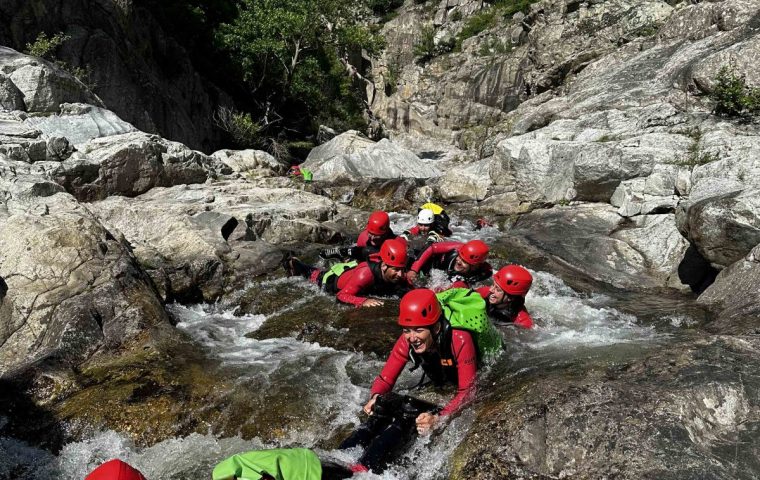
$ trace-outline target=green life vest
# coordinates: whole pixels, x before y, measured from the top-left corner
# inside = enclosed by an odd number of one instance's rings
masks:
[[[304,168],[301,168],[301,173],[305,182],[311,182],[313,177],[313,173],[309,170]]]
[[[441,292],[436,295],[443,309],[444,316],[448,319],[452,328],[466,330],[472,333],[478,352],[480,362],[488,362],[502,351],[503,345],[501,336],[491,322],[486,311],[486,302],[478,293],[473,290],[465,288],[455,288]]]
[[[340,276],[346,271],[355,267],[358,265],[358,261],[353,260],[353,261],[342,263],[338,263],[334,265],[327,271],[323,274],[321,279],[322,285],[326,285],[331,276]]]
[[[293,448],[291,449],[278,449],[255,451],[234,455],[217,464],[212,473],[212,480],[231,480],[235,478],[241,480],[260,480],[264,472],[278,480],[321,480],[322,470],[319,458],[310,450],[302,448]]]

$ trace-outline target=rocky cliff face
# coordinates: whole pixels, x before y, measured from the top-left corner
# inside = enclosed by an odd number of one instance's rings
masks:
[[[704,3],[618,0],[609,2],[545,1],[532,4],[528,12],[502,18],[497,7],[477,2],[441,2],[434,12],[422,6],[406,6],[409,10],[384,26],[392,42],[384,58],[375,64],[375,113],[395,135],[437,137],[464,151],[437,183],[438,195],[449,201],[477,203],[479,208],[498,213],[518,213],[532,208],[575,202],[601,202],[613,206],[622,224],[596,231],[621,247],[610,255],[639,273],[660,278],[660,285],[699,285],[710,274],[709,267],[690,277],[689,243],[700,264],[720,269],[744,258],[759,241],[755,152],[760,138],[754,124],[712,116],[713,103],[705,95],[713,90],[720,67],[728,65],[751,86],[756,86],[759,8],[757,2],[738,0]],[[398,53],[420,39],[422,24],[434,25],[439,46],[459,33],[471,17],[497,11],[493,26],[461,42],[461,52],[444,53],[425,62]],[[586,207],[580,221],[594,230],[606,221]],[[669,239],[651,253],[644,238]],[[573,252],[558,255],[572,263]],[[390,76],[391,66],[401,73]]]
[[[94,86],[93,91],[109,109],[142,131],[160,134],[167,138],[184,143],[194,148],[208,151],[219,144],[221,132],[213,125],[212,116],[218,105],[228,103],[226,95],[199,76],[191,64],[187,54],[176,42],[166,35],[147,10],[138,7],[131,1],[97,0],[78,0],[70,3],[45,0],[3,0],[0,4],[0,44],[21,50],[41,32],[52,34],[62,32],[71,38],[59,49],[59,57],[71,66],[89,70],[89,82]]]

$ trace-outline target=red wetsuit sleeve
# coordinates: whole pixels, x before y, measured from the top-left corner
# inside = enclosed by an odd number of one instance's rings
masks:
[[[412,236],[417,236],[420,234],[420,230],[418,225],[416,225],[411,228],[407,230]]]
[[[411,265],[411,270],[417,273],[426,266],[428,262],[432,260],[433,256],[447,253],[454,249],[455,249],[462,245],[461,242],[438,242],[431,245],[423,251],[419,258]]]
[[[367,246],[368,238],[368,234],[367,230],[363,230],[359,235],[358,240],[357,238],[356,246],[361,247],[365,247]]]
[[[362,263],[353,269],[341,275],[337,282],[337,286],[339,290],[337,294],[337,299],[341,302],[354,305],[358,307],[368,298],[359,295],[368,291],[374,283],[374,277],[369,267],[366,263]]]
[[[477,357],[476,349],[470,333],[462,330],[455,329],[452,333],[452,352],[456,360],[458,381],[458,390],[456,395],[443,409],[440,413],[442,417],[456,412],[468,403],[474,399],[476,391]]]
[[[478,294],[484,299],[488,298],[490,294],[490,287],[484,286],[476,289],[475,289]]]
[[[382,395],[391,391],[398,377],[409,359],[409,345],[402,334],[395,344],[381,372],[376,378],[373,383],[370,391],[371,395],[378,394]]]
[[[528,329],[532,328],[534,324],[533,320],[531,316],[524,307],[517,315],[514,320],[514,325],[524,328]]]

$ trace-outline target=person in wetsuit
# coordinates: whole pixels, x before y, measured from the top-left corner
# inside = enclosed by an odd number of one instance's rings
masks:
[[[378,472],[382,471],[392,459],[395,447],[406,440],[409,433],[428,434],[446,417],[458,411],[474,398],[476,390],[476,376],[478,365],[477,349],[472,336],[468,331],[451,327],[434,292],[428,289],[415,289],[406,294],[400,302],[398,322],[403,329],[390,354],[384,367],[371,386],[370,398],[363,410],[371,417],[341,444],[340,448],[350,448],[360,445],[366,447],[356,469],[366,468]],[[382,402],[383,396],[390,393],[405,365],[410,361],[421,368],[434,384],[441,386],[450,382],[458,386],[457,394],[442,408],[430,408],[417,414],[414,418],[410,428],[405,431],[402,425],[373,418],[377,402]]]
[[[529,329],[533,327],[534,323],[532,318],[525,307],[525,297],[530,289],[534,278],[527,269],[518,265],[507,265],[499,270],[493,277],[493,284],[489,287],[481,287],[475,290],[487,301],[487,311],[489,316],[497,324],[512,324],[519,327]]]
[[[334,247],[322,250],[318,255],[324,259],[351,259],[363,261],[367,260],[373,255],[378,253],[381,247],[386,240],[398,238],[391,228],[389,215],[383,211],[375,211],[369,217],[366,228],[359,235],[356,244],[350,247]]]
[[[400,239],[390,239],[383,244],[379,254],[375,256],[369,261],[359,263],[353,262],[338,264],[327,270],[308,265],[293,257],[285,258],[283,265],[289,275],[300,275],[323,288],[326,292],[335,294],[338,301],[360,307],[371,307],[383,305],[383,301],[376,298],[368,298],[368,295],[388,296],[401,295],[410,289],[411,285],[406,278],[405,274],[407,259],[407,243]]]
[[[472,240],[466,243],[450,241],[434,243],[424,250],[419,257],[411,266],[407,276],[410,282],[415,283],[420,272],[427,274],[433,268],[444,270],[453,283],[450,288],[469,288],[474,284],[492,276],[492,269],[490,265],[486,260],[489,252],[488,246],[480,240]]]

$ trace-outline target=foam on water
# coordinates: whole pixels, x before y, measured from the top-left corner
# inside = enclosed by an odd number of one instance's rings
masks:
[[[526,307],[535,320],[535,328],[510,337],[510,344],[515,348],[509,349],[517,356],[525,356],[537,351],[558,351],[567,356],[573,356],[573,350],[621,344],[642,343],[650,344],[665,337],[651,326],[639,324],[635,316],[621,312],[609,306],[610,299],[603,295],[581,295],[570,288],[556,276],[543,272],[533,272],[535,285],[526,298]]]

